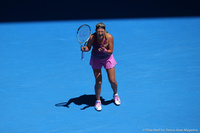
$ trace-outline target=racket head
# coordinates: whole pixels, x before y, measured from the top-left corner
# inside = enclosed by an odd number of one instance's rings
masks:
[[[91,29],[89,25],[85,24],[84,24],[80,26],[77,31],[77,40],[78,40],[80,44],[86,43],[89,39],[91,34]]]

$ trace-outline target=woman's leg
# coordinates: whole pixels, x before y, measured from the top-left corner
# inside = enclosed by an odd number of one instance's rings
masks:
[[[121,103],[120,99],[117,93],[117,82],[115,78],[115,68],[114,67],[110,69],[106,69],[108,76],[108,78],[114,93],[113,98],[114,103],[119,106]]]
[[[109,81],[113,90],[115,96],[116,93],[117,95],[117,82],[115,78],[115,68],[113,67],[114,68],[106,69]]]
[[[102,76],[101,69],[93,69],[94,74],[95,78],[95,90],[96,100],[100,100],[101,88],[102,80]]]

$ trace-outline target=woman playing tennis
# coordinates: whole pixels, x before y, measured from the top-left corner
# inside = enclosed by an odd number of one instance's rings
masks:
[[[113,48],[114,40],[111,34],[107,33],[105,26],[103,23],[98,23],[96,26],[96,32],[91,35],[89,40],[87,46],[83,47],[81,47],[81,51],[86,52],[90,51],[91,47],[92,47],[91,57],[90,62],[90,64],[93,70],[96,81],[95,86],[96,101],[95,108],[97,111],[101,111],[102,107],[101,106],[100,93],[101,95],[102,74],[101,70],[102,66],[106,69],[106,70],[108,77],[110,83],[114,93],[113,96],[113,100],[116,105],[120,105],[121,102],[120,101],[117,91],[117,82],[115,78],[115,67],[113,67],[117,64],[112,53],[113,53]]]

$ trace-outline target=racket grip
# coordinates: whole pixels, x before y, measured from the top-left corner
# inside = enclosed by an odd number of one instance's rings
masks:
[[[84,52],[82,50],[81,59],[82,60],[84,60]]]

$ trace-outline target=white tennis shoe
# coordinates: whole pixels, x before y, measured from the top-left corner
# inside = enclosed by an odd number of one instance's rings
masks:
[[[95,105],[95,109],[98,111],[101,111],[102,110],[102,106],[100,105],[102,105],[100,100],[97,100]]]
[[[114,104],[115,103],[118,107],[121,103],[120,99],[118,95],[118,94],[115,94],[113,97]]]

